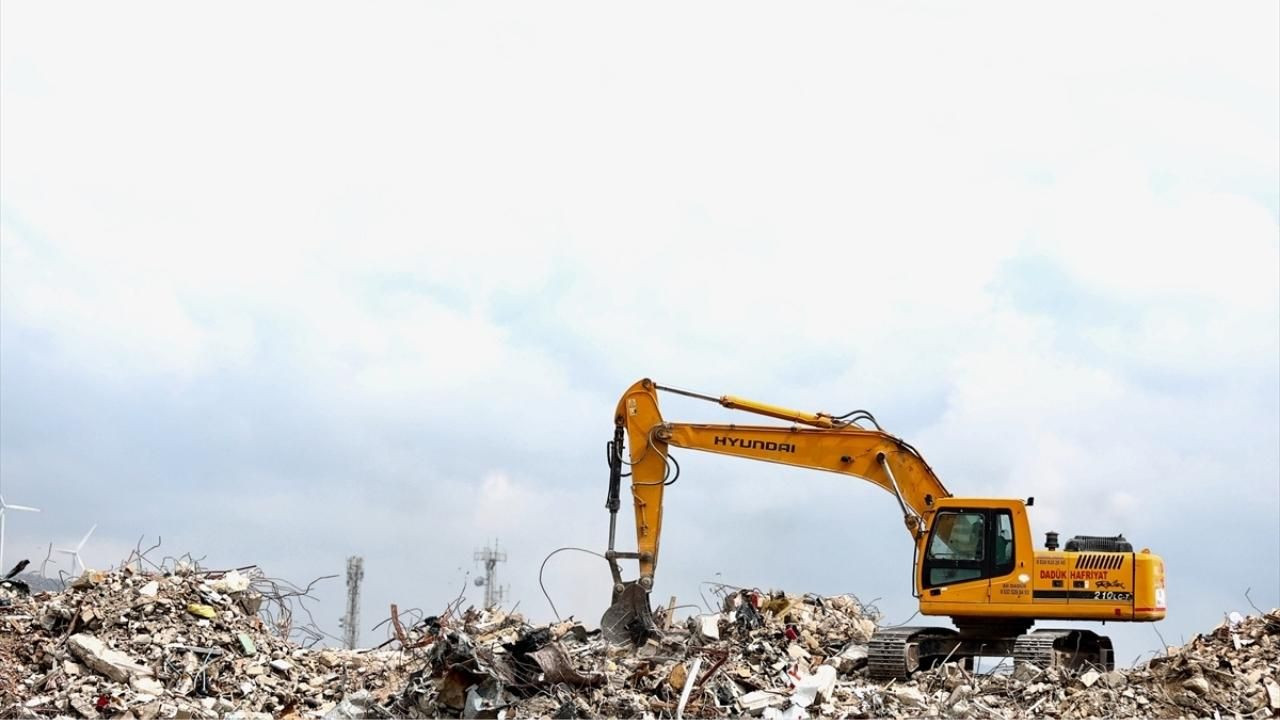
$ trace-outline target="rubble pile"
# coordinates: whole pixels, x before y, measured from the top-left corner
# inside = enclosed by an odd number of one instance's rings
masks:
[[[695,616],[637,647],[611,645],[578,623],[566,622],[539,628],[527,628],[518,617],[483,612],[466,618],[462,628],[441,628],[421,639],[409,639],[409,645],[422,645],[425,664],[411,676],[409,685],[393,710],[397,715],[484,717],[506,709],[506,716],[716,717],[748,713],[802,717],[811,712],[832,715],[862,690],[852,688],[852,678],[866,664],[867,642],[876,628],[876,615],[851,596],[819,597],[741,591],[726,598],[722,612]]]
[[[251,589],[251,577],[236,571],[150,574],[126,570],[107,573],[88,571],[64,591],[9,599],[0,614],[0,717],[43,717],[54,716],[160,718],[212,718],[236,714],[243,717],[280,717],[337,704],[347,693],[387,688],[403,656],[396,652],[358,654],[301,648],[283,639],[259,615],[264,597]]]
[[[1184,646],[1167,648],[1167,653],[1133,669],[1106,671],[1091,668],[1070,672],[1055,668],[1045,670],[1029,665],[1018,665],[1011,673],[976,676],[953,663],[914,676],[914,688],[889,692],[906,701],[894,709],[901,711],[926,707],[952,717],[973,717],[1033,715],[1066,718],[1113,717],[1274,717],[1280,714],[1280,609],[1269,613],[1246,618],[1234,612],[1213,632],[1195,637]]]
[[[1120,670],[1011,667],[1011,661],[977,674],[957,661],[915,674],[910,680],[878,683],[866,676],[867,641],[876,628],[877,615],[850,596],[825,597],[743,592],[728,597],[723,612],[698,616],[635,649],[609,646],[579,625],[568,623],[532,630],[518,626],[511,617],[485,615],[460,630],[441,633],[432,644],[431,662],[418,671],[418,692],[405,694],[394,710],[404,715],[503,717],[735,717],[747,715],[777,720],[816,717],[1154,717],[1274,717],[1280,714],[1280,610],[1248,618],[1233,613],[1219,628],[1136,668]]]
[[[723,595],[719,610],[673,622],[670,610],[656,614],[663,635],[634,647],[607,644],[600,632],[571,620],[536,627],[514,612],[469,609],[403,622],[392,607],[391,639],[375,650],[310,649],[285,641],[259,611],[262,598],[240,573],[147,574],[125,571],[86,574],[65,592],[20,597],[0,609],[0,715],[158,718],[277,717],[343,719],[396,717],[595,717],[711,718],[753,716],[775,720],[820,717],[1211,717],[1272,717],[1280,712],[1280,611],[1245,618],[1234,613],[1218,628],[1135,668],[1122,670],[1039,668],[1028,665],[977,673],[956,662],[918,673],[907,681],[875,682],[866,675],[867,643],[877,627],[878,614],[849,595],[826,597],[735,589]]]

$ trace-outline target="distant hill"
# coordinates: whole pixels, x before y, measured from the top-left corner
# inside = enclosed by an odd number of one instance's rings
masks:
[[[56,578],[48,578],[32,573],[20,573],[14,579],[19,580],[26,583],[33,594],[40,592],[54,592],[63,590],[64,586],[62,582]]]

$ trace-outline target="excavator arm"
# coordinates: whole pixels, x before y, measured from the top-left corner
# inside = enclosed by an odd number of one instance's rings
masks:
[[[662,525],[664,487],[674,482],[680,470],[669,452],[671,446],[844,474],[865,480],[888,491],[897,499],[908,530],[915,540],[927,530],[935,500],[951,496],[918,452],[906,442],[879,429],[861,428],[859,421],[875,424],[874,418],[863,410],[843,416],[797,411],[727,396],[719,398],[663,387],[645,378],[631,386],[620,399],[615,416],[615,438],[609,445],[610,485],[607,506],[611,513],[608,558],[614,582],[614,602],[601,624],[612,639],[636,638],[652,628],[648,599],[657,565]],[[661,417],[657,395],[660,389],[717,403],[728,408],[793,422],[792,426],[750,426],[731,424],[668,423]],[[630,470],[637,542],[635,553],[615,550],[616,514],[620,507],[621,480]],[[619,559],[638,559],[639,580],[627,582],[622,579]],[[629,463],[621,457],[624,436],[629,452]]]

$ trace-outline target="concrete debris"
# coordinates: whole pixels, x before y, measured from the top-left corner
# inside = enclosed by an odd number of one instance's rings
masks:
[[[67,641],[67,646],[73,655],[77,656],[90,668],[116,682],[128,682],[131,678],[151,676],[152,672],[149,668],[139,663],[127,654],[107,648],[101,641],[90,635],[81,633],[70,636]]]
[[[598,632],[571,621],[534,627],[516,612],[450,608],[442,615],[395,623],[395,637],[376,650],[305,649],[285,640],[255,610],[253,583],[224,574],[212,579],[192,568],[181,574],[158,575],[126,570],[99,574],[62,593],[36,593],[0,608],[0,716],[33,718],[54,716],[117,717],[145,720],[191,718],[355,720],[406,717],[569,718],[603,716],[666,718],[760,717],[781,720],[826,717],[1222,717],[1274,717],[1280,709],[1280,610],[1253,616],[1230,614],[1218,628],[1135,668],[1117,670],[1044,668],[1018,664],[1012,672],[979,674],[954,661],[919,673],[906,681],[875,683],[866,676],[867,646],[879,617],[855,598],[736,591],[727,595],[718,611],[669,625],[663,635],[636,648],[609,645]],[[213,617],[189,612],[192,605],[210,606]]]
[[[789,704],[789,698],[787,694],[779,691],[757,690],[743,695],[737,698],[737,703],[743,712],[754,715],[761,714],[766,710],[772,708],[779,708]]]
[[[908,708],[918,708],[926,705],[927,699],[919,688],[907,685],[893,688],[892,696],[898,700],[900,704]]]
[[[144,676],[135,676],[130,678],[129,685],[132,689],[139,693],[147,694],[157,696],[163,694],[164,690],[164,685],[152,677]]]
[[[250,578],[236,570],[232,570],[225,573],[219,578],[214,579],[209,582],[209,586],[216,592],[229,594],[240,593],[249,589],[250,585]]]
[[[792,704],[806,708],[812,706],[814,702],[820,699],[824,701],[830,699],[837,679],[837,672],[835,668],[829,665],[820,665],[810,674],[797,681],[791,699]]]
[[[719,613],[715,614],[704,615],[699,617],[699,627],[701,635],[708,640],[716,640],[720,639],[719,626],[720,617]]]
[[[1093,668],[1076,673],[1057,668],[1044,669],[1019,664],[1011,674],[976,675],[950,692],[949,703],[938,704],[935,699],[946,690],[947,678],[956,676],[951,664],[917,674],[907,685],[921,689],[927,701],[915,710],[887,710],[879,714],[944,714],[951,717],[1038,716],[1065,718],[1112,717],[1273,717],[1278,706],[1270,703],[1270,689],[1280,678],[1280,609],[1260,616],[1245,616],[1235,613],[1211,632],[1194,637],[1189,643],[1135,667],[1104,672]]]
[[[1280,685],[1274,680],[1270,678],[1265,678],[1264,683],[1268,698],[1268,707],[1273,710],[1280,710]]]
[[[240,580],[222,592],[206,582],[210,574],[191,571],[180,576],[124,571],[86,573],[61,592],[39,592],[0,609],[0,717],[120,717],[135,720],[235,717],[239,718],[320,717],[363,689],[389,698],[399,683],[397,672],[405,658],[397,651],[354,653],[302,648],[279,637],[267,621],[245,610],[245,596],[257,595]],[[213,617],[189,613],[189,607],[202,605],[214,609]],[[363,707],[364,717],[389,717],[351,701],[349,708]],[[267,669],[287,666],[287,673]],[[248,647],[259,657],[248,657]]]
[[[793,705],[784,710],[780,710],[776,708],[766,708],[761,716],[767,720],[798,720],[809,717],[808,713],[801,707]]]
[[[360,720],[364,718],[371,717],[370,710],[374,704],[372,694],[367,691],[362,690],[345,696],[336,706],[323,716],[323,720]]]
[[[1127,678],[1122,672],[1116,671],[1110,671],[1101,676],[1099,680],[1106,688],[1115,689],[1122,687],[1127,684]]]
[[[1187,679],[1182,683],[1183,687],[1191,691],[1197,695],[1203,696],[1209,693],[1211,689],[1209,682],[1202,676],[1198,676]]]

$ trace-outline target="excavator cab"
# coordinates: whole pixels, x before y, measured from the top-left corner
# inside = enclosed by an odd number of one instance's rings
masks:
[[[974,581],[987,581],[1013,572],[1019,544],[1015,537],[1015,512],[1025,525],[1025,513],[1016,501],[961,500],[952,498],[942,502],[923,541],[924,548],[919,587],[924,590]],[[950,507],[956,503],[964,503],[957,507]],[[1025,541],[1029,543],[1029,529]]]

